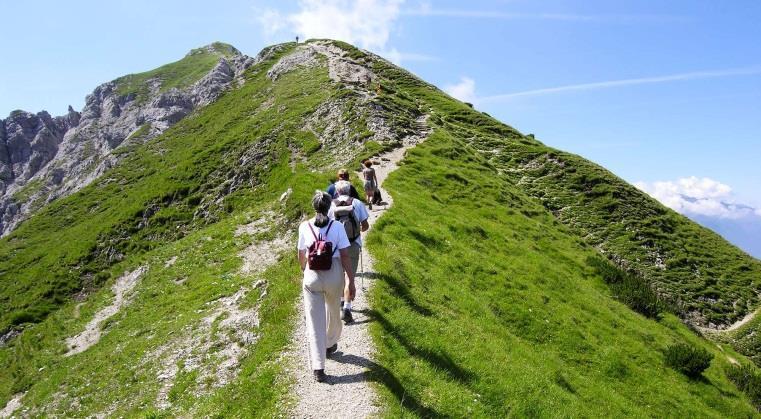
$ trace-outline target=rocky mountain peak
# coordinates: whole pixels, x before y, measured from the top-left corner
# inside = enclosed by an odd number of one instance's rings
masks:
[[[216,42],[192,50],[180,60],[143,73],[128,75],[99,85],[87,96],[81,114],[69,106],[66,116],[51,117],[45,110],[36,114],[20,110],[11,112],[8,118],[0,121],[0,235],[5,235],[32,213],[50,201],[77,191],[91,182],[126,154],[113,152],[126,144],[142,143],[158,135],[198,108],[213,102],[223,91],[234,83],[243,83],[242,73],[259,60],[245,55],[230,44]]]

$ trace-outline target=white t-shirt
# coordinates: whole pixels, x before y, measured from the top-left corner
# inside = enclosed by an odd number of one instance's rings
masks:
[[[352,205],[355,217],[360,224],[361,229],[361,223],[369,218],[369,214],[364,203],[357,199],[352,199]],[[336,207],[335,202],[333,202],[328,212],[328,216],[331,220],[335,220],[334,211]],[[362,246],[361,234],[355,241],[359,246]],[[336,199],[341,199],[348,200],[349,197],[342,195]]]
[[[314,230],[314,234],[318,236],[322,235],[323,239],[333,243],[334,249],[338,249],[333,253],[333,258],[339,258],[341,253],[337,250],[348,248],[350,244],[344,228],[340,223],[333,221],[324,227],[318,228],[314,226],[314,217],[312,219],[302,222],[299,227],[299,234],[297,246],[298,250],[307,250],[311,244],[315,242],[315,238],[310,230],[310,226]],[[329,231],[326,233],[328,226],[331,226]]]

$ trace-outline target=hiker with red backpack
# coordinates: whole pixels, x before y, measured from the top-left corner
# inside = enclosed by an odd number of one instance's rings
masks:
[[[306,320],[306,326],[310,360],[315,380],[321,383],[327,379],[324,369],[326,357],[335,353],[342,328],[340,317],[340,301],[342,296],[353,299],[355,295],[354,275],[349,250],[351,244],[341,223],[329,219],[328,215],[332,202],[330,195],[321,191],[315,191],[312,201],[315,217],[301,223],[298,230],[299,234],[297,247],[300,266],[304,273],[302,293]]]
[[[348,250],[351,263],[351,275],[353,278],[356,274],[362,248],[361,233],[367,231],[369,227],[368,219],[369,215],[364,203],[357,199],[350,196],[352,186],[347,180],[342,180],[335,183],[336,187],[337,198],[333,199],[331,207],[328,213],[329,218],[343,225],[345,231],[349,241],[351,244]],[[347,324],[353,322],[352,309],[352,303],[353,297],[345,293],[342,298],[341,311],[341,319]]]

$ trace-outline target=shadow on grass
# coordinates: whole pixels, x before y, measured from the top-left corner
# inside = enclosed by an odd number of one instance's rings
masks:
[[[338,352],[331,357],[334,361],[341,363],[357,365],[369,369],[369,372],[342,376],[330,376],[327,383],[334,385],[365,381],[373,381],[383,385],[391,391],[400,403],[400,406],[408,408],[423,417],[442,417],[443,415],[434,409],[428,407],[421,404],[419,400],[407,393],[403,385],[394,375],[390,370],[366,358],[354,355]]]
[[[418,347],[413,344],[405,337],[398,332],[397,328],[390,323],[383,315],[373,310],[368,310],[368,316],[379,323],[386,333],[390,335],[403,346],[409,354],[429,364],[435,369],[439,370],[445,373],[452,379],[466,385],[473,380],[473,374],[465,369],[461,367],[444,352],[435,352],[428,349]]]
[[[375,280],[381,280],[387,284],[392,290],[393,294],[403,300],[410,309],[423,316],[428,317],[432,315],[432,311],[416,302],[408,286],[398,279],[390,275],[384,273],[370,272],[365,272],[363,277]]]

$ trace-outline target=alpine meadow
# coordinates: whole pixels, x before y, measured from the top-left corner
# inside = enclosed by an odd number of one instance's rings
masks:
[[[666,207],[602,167],[579,156],[554,149],[457,99],[379,56],[341,41],[313,39],[272,45],[253,58],[220,41],[191,51],[183,59],[144,73],[127,75],[97,87],[82,110],[60,117],[16,111],[0,123],[0,406],[8,417],[296,417],[298,379],[293,371],[308,368],[287,354],[304,348],[292,338],[301,316],[302,275],[295,250],[298,224],[315,214],[310,203],[315,189],[325,189],[340,168],[349,168],[352,183],[361,185],[357,169],[366,158],[382,167],[396,149],[407,150],[383,184],[394,205],[372,206],[379,214],[364,242],[373,259],[372,286],[364,288],[370,306],[364,308],[373,357],[362,362],[364,373],[350,380],[370,383],[378,417],[758,417],[761,402],[761,298],[761,263],[709,230]],[[315,417],[340,416],[316,410]]]

